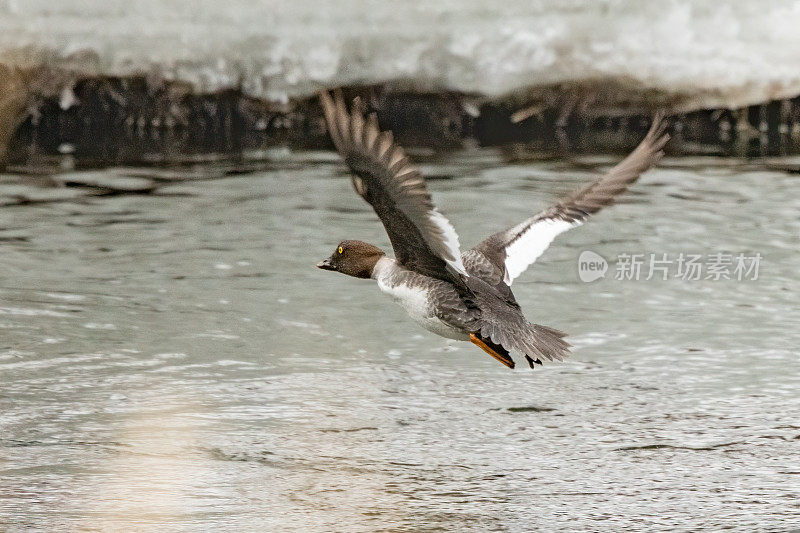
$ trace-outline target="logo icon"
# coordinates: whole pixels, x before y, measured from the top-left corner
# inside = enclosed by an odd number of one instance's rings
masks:
[[[586,283],[592,282],[604,277],[608,269],[608,262],[600,255],[592,251],[586,250],[581,253],[578,259],[578,273],[580,280]]]

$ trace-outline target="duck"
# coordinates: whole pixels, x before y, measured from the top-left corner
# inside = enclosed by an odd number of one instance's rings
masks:
[[[387,232],[393,253],[393,258],[377,246],[358,240],[340,241],[331,255],[317,264],[318,268],[357,278],[374,280],[380,290],[398,302],[413,321],[425,329],[442,337],[470,342],[507,367],[516,368],[511,353],[522,354],[531,369],[545,361],[563,361],[572,348],[560,330],[528,321],[512,291],[512,282],[538,259],[558,235],[585,222],[588,217],[610,205],[660,159],[669,137],[662,114],[656,114],[646,135],[637,147],[618,164],[589,184],[518,224],[490,235],[471,249],[461,251],[458,236],[452,224],[434,205],[423,175],[393,138],[391,131],[381,131],[375,113],[366,114],[361,99],[355,98],[348,110],[340,91],[318,93],[328,134],[349,171],[354,191],[370,204]]]

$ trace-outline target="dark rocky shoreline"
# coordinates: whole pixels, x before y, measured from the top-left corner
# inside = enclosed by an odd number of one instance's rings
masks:
[[[31,94],[27,115],[9,137],[7,162],[14,167],[46,167],[69,156],[74,168],[120,165],[169,165],[213,159],[245,160],[265,149],[284,146],[294,149],[318,149],[331,148],[323,127],[321,111],[315,97],[274,104],[251,97],[238,87],[209,94],[195,94],[189,85],[176,82],[151,82],[146,76],[120,77],[101,76],[78,79],[69,88],[47,95]],[[499,146],[510,160],[570,153],[623,153],[634,147],[648,127],[649,118],[656,108],[681,109],[681,101],[634,90],[626,94],[618,87],[585,83],[579,86],[555,85],[502,99],[484,99],[476,95],[452,93],[422,93],[390,86],[345,87],[345,98],[360,96],[386,129],[391,129],[403,145],[437,151],[458,149],[468,146]],[[736,109],[703,109],[671,113],[673,140],[667,149],[671,153],[753,157],[800,154],[800,96]]]

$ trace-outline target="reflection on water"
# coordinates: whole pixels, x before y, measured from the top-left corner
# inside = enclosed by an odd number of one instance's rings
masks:
[[[620,205],[560,239],[514,286],[529,319],[568,331],[577,349],[568,363],[510,372],[470,345],[450,342],[421,331],[369,283],[319,271],[313,267],[341,238],[360,238],[388,248],[387,238],[368,207],[353,194],[341,166],[327,154],[299,154],[274,169],[217,180],[168,183],[151,196],[84,197],[0,208],[3,273],[0,282],[0,521],[7,529],[261,530],[292,527],[307,530],[445,529],[500,530],[615,529],[786,528],[800,524],[800,474],[795,459],[800,430],[796,251],[800,226],[797,177],[719,162],[683,164],[675,159],[649,174]],[[465,245],[524,217],[591,176],[592,166],[545,162],[507,165],[490,152],[475,152],[423,165],[428,173],[455,178],[430,183],[437,201],[459,230]],[[758,281],[617,281],[611,276],[587,285],[577,278],[577,257],[587,248],[609,258],[621,253],[760,253],[763,258]],[[0,182],[0,196],[15,185],[7,175]]]

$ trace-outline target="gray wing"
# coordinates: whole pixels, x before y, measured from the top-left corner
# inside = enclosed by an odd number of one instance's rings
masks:
[[[354,100],[353,108],[349,114],[339,92],[333,98],[326,92],[320,92],[319,96],[331,138],[353,174],[352,180],[355,191],[371,205],[385,227],[398,262],[407,268],[423,274],[441,279],[457,279],[457,274],[466,275],[459,248],[458,236],[450,223],[434,206],[422,175],[406,156],[402,148],[394,143],[391,131],[380,132],[375,115],[364,118],[359,99]]]
[[[492,235],[477,245],[473,250],[482,254],[503,273],[502,279],[508,286],[544,252],[557,235],[571,228],[581,225],[589,216],[614,203],[615,197],[623,192],[663,156],[663,147],[669,139],[662,117],[657,115],[644,139],[624,160],[589,185],[565,198],[549,208],[515,226]]]

